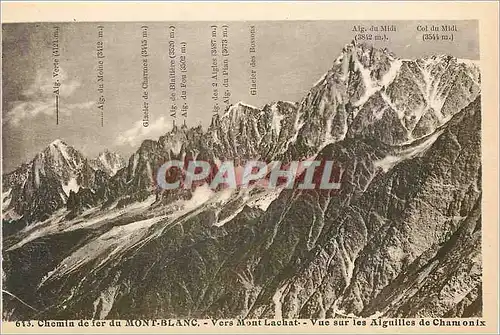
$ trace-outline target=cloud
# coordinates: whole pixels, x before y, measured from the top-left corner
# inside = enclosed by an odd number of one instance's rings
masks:
[[[40,115],[51,116],[55,114],[55,100],[53,90],[54,80],[50,71],[42,70],[38,70],[35,80],[27,89],[22,92],[23,98],[19,101],[12,102],[10,110],[6,114],[4,122],[16,127],[20,125],[25,121],[29,121]],[[69,79],[65,71],[61,67],[58,77],[60,83],[59,90],[59,96],[62,98],[68,98],[82,85],[78,81]],[[87,110],[93,107],[96,102],[91,101],[79,103],[61,103],[59,107],[59,113],[70,114],[75,111],[82,110]]]
[[[165,134],[167,132],[172,128],[172,123],[163,116],[162,116],[153,122],[150,122],[148,127],[144,127],[142,121],[137,121],[132,128],[125,131],[117,137],[116,142],[117,145],[129,145],[135,147],[139,144],[144,140],[158,137]]]

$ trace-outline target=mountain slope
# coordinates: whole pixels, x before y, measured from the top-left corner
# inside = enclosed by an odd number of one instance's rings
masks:
[[[147,140],[113,176],[97,170],[103,177],[98,184],[95,175],[76,192],[70,190],[67,200],[36,219],[29,226],[4,239],[4,286],[36,311],[11,297],[6,299],[6,319],[37,318],[66,319],[89,318],[250,317],[332,317],[381,315],[447,317],[481,315],[481,111],[478,67],[473,63],[442,55],[415,60],[401,60],[388,51],[351,43],[346,46],[331,68],[299,104],[278,101],[260,109],[239,103],[213,119],[209,129],[177,127],[157,140]],[[312,158],[334,161],[339,172],[341,190],[228,189],[215,192],[204,185],[192,190],[158,190],[155,186],[155,170],[168,159],[222,161],[228,159],[292,159]],[[76,159],[63,170],[73,171],[66,176],[48,163],[57,191],[74,176],[85,181],[86,161]],[[6,178],[12,186],[34,177],[28,168],[22,167]]]
[[[109,153],[100,155],[97,160],[90,160],[73,147],[58,139],[49,144],[46,148],[35,156],[30,162],[3,176],[3,183],[2,188],[4,196],[2,197],[3,209],[2,218],[10,223],[4,226],[4,234],[12,228],[16,230],[21,226],[45,220],[58,209],[65,207],[69,199],[79,192],[88,192],[107,182],[111,173],[121,165],[119,155]]]
[[[111,152],[106,150],[106,151],[99,153],[98,157],[90,162],[94,169],[103,171],[110,176],[112,176],[116,174],[118,170],[119,170],[125,166],[125,162],[123,158],[119,154]]]

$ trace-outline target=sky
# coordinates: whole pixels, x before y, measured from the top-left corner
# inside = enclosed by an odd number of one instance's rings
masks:
[[[300,101],[319,78],[330,68],[344,46],[359,34],[359,25],[369,30],[370,26],[395,25],[397,31],[385,33],[389,40],[371,42],[378,47],[386,47],[401,58],[417,58],[435,54],[448,54],[460,58],[479,60],[478,29],[475,21],[239,21],[235,22],[167,22],[19,23],[2,25],[2,166],[5,173],[28,161],[55,139],[61,139],[90,157],[94,157],[106,149],[120,153],[126,158],[135,151],[144,139],[156,139],[172,128],[172,119],[170,115],[171,93],[169,82],[170,50],[175,49],[176,87],[176,104],[180,107],[184,101],[180,97],[180,68],[181,42],[185,42],[186,85],[188,110],[185,122],[190,126],[197,125],[208,126],[212,117],[213,93],[211,42],[213,25],[217,26],[216,46],[221,53],[223,25],[227,27],[228,57],[217,56],[220,73],[218,78],[219,102],[222,109],[226,106],[221,97],[224,92],[222,77],[229,78],[230,103],[242,102],[259,107],[277,100]],[[444,24],[457,25],[457,32],[453,32],[453,41],[423,41],[421,27]],[[143,124],[143,58],[148,61],[148,127]],[[98,60],[102,60],[104,91],[98,92]],[[55,79],[60,81],[57,118],[53,88]],[[250,72],[256,70],[257,93],[252,96]],[[147,26],[147,57],[142,57],[143,45],[143,26]],[[229,67],[228,76],[221,76],[223,58],[228,59]],[[102,115],[97,103],[102,96],[105,100]],[[254,32],[255,52],[251,54],[252,26]],[[57,61],[58,76],[53,77],[54,61]],[[53,42],[57,40],[58,54],[53,55]],[[184,120],[178,111],[176,124],[181,124]],[[98,42],[102,42],[102,54],[98,54]],[[253,68],[249,58],[255,56],[256,64]],[[56,25],[58,29],[57,39],[53,36]],[[171,40],[172,25],[176,32]],[[373,35],[384,33],[367,31]]]

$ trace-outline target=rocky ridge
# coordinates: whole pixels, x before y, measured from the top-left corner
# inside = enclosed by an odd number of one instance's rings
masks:
[[[3,178],[8,184],[49,185],[50,197],[22,187],[12,188],[11,203],[20,194],[31,207],[36,199],[54,199],[24,229],[4,239],[6,276],[4,286],[38,312],[10,297],[6,302],[8,319],[29,318],[69,318],[268,317],[313,318],[381,315],[397,317],[434,316],[438,317],[481,316],[481,134],[480,75],[476,64],[448,56],[436,56],[415,60],[401,60],[387,50],[351,43],[300,103],[277,102],[258,108],[239,103],[213,119],[209,129],[177,127],[156,141],[147,140],[114,175],[93,169],[87,159],[58,143],[50,145],[47,152]],[[154,170],[166,160],[191,158],[215,161],[227,159],[300,159],[313,156],[336,161],[342,170],[342,188],[337,192],[290,190],[275,191],[245,190],[214,192],[202,187],[186,194],[154,191]],[[74,177],[81,187],[64,192]],[[25,208],[8,204],[7,209],[16,213]]]

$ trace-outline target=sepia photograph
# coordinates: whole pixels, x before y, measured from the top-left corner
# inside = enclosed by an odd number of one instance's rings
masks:
[[[292,20],[213,20],[75,21],[2,22],[2,320],[22,332],[33,327],[53,331],[105,326],[172,331],[231,331],[244,327],[252,333],[274,328],[283,333],[310,326],[329,332],[362,329],[380,330],[425,326],[442,328],[467,326],[472,331],[485,326],[485,268],[483,194],[485,121],[482,78],[484,61],[480,47],[480,21],[476,19],[438,20]]]

